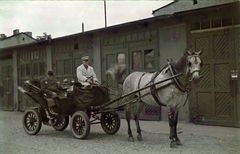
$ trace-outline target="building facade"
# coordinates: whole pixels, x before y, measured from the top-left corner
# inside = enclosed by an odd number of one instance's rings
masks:
[[[3,85],[3,96],[1,104],[3,110],[24,110],[28,107],[35,104],[17,92],[17,86],[21,85],[23,80],[32,79],[45,74],[47,69],[53,69],[55,73],[56,78],[61,81],[65,78],[72,79],[76,79],[76,69],[81,63],[81,56],[90,55],[90,65],[94,67],[96,73],[100,81],[105,82],[111,87],[110,96],[111,99],[118,97],[122,94],[121,85],[116,84],[109,76],[105,74],[106,70],[117,63],[121,64],[125,63],[128,67],[126,76],[132,72],[137,71],[155,72],[161,70],[167,63],[166,59],[171,58],[174,60],[179,59],[187,48],[196,51],[203,50],[202,58],[204,64],[201,71],[203,77],[199,84],[193,87],[188,102],[180,111],[179,119],[183,121],[203,124],[229,126],[234,126],[239,127],[240,117],[239,73],[240,63],[240,33],[239,12],[239,2],[238,2],[179,12],[168,15],[162,15],[146,19],[109,27],[62,37],[46,41],[38,42],[28,45],[1,49],[1,82],[7,85]],[[156,107],[146,105],[140,119],[159,120],[167,120],[167,112],[166,108]],[[117,106],[124,102],[117,102],[112,106]],[[124,113],[119,114],[124,118]]]

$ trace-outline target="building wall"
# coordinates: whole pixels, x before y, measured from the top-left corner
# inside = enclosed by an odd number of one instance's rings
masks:
[[[30,43],[35,42],[37,41],[35,40],[27,35],[26,35],[22,33],[20,34],[18,34],[18,35],[7,38],[1,41],[0,42],[0,48],[4,48],[8,47],[21,45]]]
[[[47,68],[47,58],[46,45],[32,45],[17,50],[17,59],[16,64],[18,66],[14,67],[18,70],[15,73],[17,72],[17,77],[15,80],[16,84],[14,90],[18,90],[16,86],[23,86],[23,81],[35,79],[37,79],[41,76],[45,76]],[[24,95],[20,92],[18,92],[18,97],[14,97],[18,99],[16,100],[15,100],[14,104],[19,104],[16,106],[18,106],[16,110],[23,111],[24,111],[31,106],[36,106],[36,105],[33,101],[29,99]]]
[[[237,108],[236,106],[237,110],[237,121],[236,126],[239,127],[240,127],[240,111],[239,113],[240,109],[240,30],[238,30],[236,38],[237,38],[236,41],[236,48],[238,51],[237,62],[238,68],[237,66],[238,76],[238,97],[236,97],[237,101]]]
[[[186,29],[186,25],[184,24],[177,24],[179,25],[174,25],[167,27],[159,28],[159,33],[160,37],[159,42],[159,47],[160,55],[159,62],[160,68],[163,68],[167,63],[167,59],[171,59],[175,61],[176,60],[183,56],[183,55],[186,50],[187,46]],[[189,121],[188,117],[189,113],[188,101],[184,107],[180,109],[179,116],[179,121],[183,121],[187,122]],[[163,107],[162,110],[162,120],[168,120],[168,117],[167,108]]]
[[[121,89],[121,87],[112,81],[109,77],[105,75],[105,71],[114,64],[123,62],[127,64],[129,69],[126,75],[130,74],[131,72],[138,71],[154,72],[162,69],[167,63],[167,58],[171,58],[175,60],[181,57],[187,46],[193,42],[189,36],[191,29],[195,25],[190,22],[196,22],[197,25],[202,19],[204,22],[215,17],[219,17],[219,11],[214,10],[211,12],[197,13],[192,15],[189,17],[185,15],[178,17],[172,17],[165,20],[161,20],[157,18],[147,22],[137,23],[139,22],[103,29],[100,33],[82,34],[78,34],[71,36],[61,38],[53,39],[50,44],[46,43],[38,44],[35,46],[27,46],[19,50],[17,49],[18,60],[17,64],[18,68],[18,84],[22,82],[25,79],[31,79],[42,74],[34,74],[35,67],[41,68],[43,63],[45,69],[43,73],[48,69],[53,69],[57,78],[61,81],[65,78],[71,79],[76,77],[76,69],[81,63],[81,57],[86,55],[90,56],[90,63],[95,69],[97,75],[100,80],[108,82],[116,93],[112,93],[113,97],[119,97],[122,93],[122,91],[116,89]],[[167,120],[166,108],[153,108],[150,106],[146,106],[141,116],[146,119],[157,120],[161,117],[161,120]],[[189,109],[188,107],[192,100],[190,100],[185,107],[180,109],[179,117],[180,121],[189,121]],[[23,68],[31,70],[28,76],[25,72],[22,77]],[[31,59],[25,60],[27,61],[21,59],[22,54]],[[38,59],[38,53],[45,54],[42,58]],[[13,64],[11,60],[10,63],[5,67],[9,67]],[[240,97],[238,94],[238,107],[239,108],[240,104],[239,103]],[[26,104],[23,109],[30,106],[32,104]],[[237,116],[240,120],[240,114],[238,109]],[[145,62],[151,62],[151,65],[145,65]],[[150,53],[146,59],[145,54],[149,52]],[[238,70],[240,67],[240,63],[238,58]],[[8,82],[6,84],[17,83],[15,82]],[[240,58],[240,48],[238,47],[239,55]],[[238,33],[238,45],[240,35]],[[8,81],[13,80],[10,77]],[[16,85],[14,85],[15,90],[16,92]],[[228,15],[223,11],[226,16]]]

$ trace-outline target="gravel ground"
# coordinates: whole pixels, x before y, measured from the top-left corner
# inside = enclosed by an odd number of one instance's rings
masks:
[[[201,154],[205,153],[214,154],[237,154],[240,150],[240,128],[222,127],[206,126],[182,123],[178,124],[180,132],[179,137],[183,145],[173,149],[169,147],[170,140],[168,138],[169,129],[168,126],[168,122],[160,121],[162,122],[150,121],[140,121],[143,138],[142,142],[137,141],[136,137],[137,135],[134,121],[131,122],[133,134],[135,138],[135,142],[128,142],[127,125],[125,119],[121,119],[121,127],[117,134],[113,135],[109,135],[105,134],[100,125],[91,125],[91,131],[87,139],[83,140],[74,139],[69,126],[63,132],[56,131],[51,127],[43,125],[39,133],[33,136],[27,135],[23,129],[21,121],[23,113],[21,112],[13,112],[1,111],[0,121],[1,141],[0,153],[3,154],[41,154],[46,153],[55,154],[75,154],[79,153],[88,154],[145,154],[171,154],[169,153],[178,154]]]

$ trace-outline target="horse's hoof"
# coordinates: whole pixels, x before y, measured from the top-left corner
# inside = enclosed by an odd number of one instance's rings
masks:
[[[128,138],[129,142],[134,142],[134,138],[132,137],[130,137]]]
[[[176,141],[172,141],[170,144],[170,147],[173,148],[177,148],[177,146]]]
[[[142,136],[140,135],[137,136],[138,141],[143,141]]]
[[[181,141],[179,140],[177,140],[176,143],[176,145],[182,145]]]

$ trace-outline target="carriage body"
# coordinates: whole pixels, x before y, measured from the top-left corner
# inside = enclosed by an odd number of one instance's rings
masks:
[[[48,98],[47,95],[42,92],[40,87],[39,80],[34,80],[30,81],[24,81],[24,87],[17,87],[22,93],[29,97],[32,101],[36,103],[36,107],[31,107],[25,111],[22,121],[23,127],[27,134],[32,135],[36,135],[40,131],[42,123],[46,125],[51,125],[56,131],[62,131],[66,129],[68,125],[71,116],[70,125],[73,134],[75,138],[81,139],[85,139],[88,135],[90,131],[90,124],[101,124],[104,131],[108,134],[115,134],[119,130],[120,126],[120,118],[116,112],[100,111],[100,106],[109,101],[108,91],[106,87],[103,86],[93,85],[86,87],[81,86],[81,84],[77,83],[72,83],[64,86],[63,90],[65,97],[59,99],[58,105],[53,98]],[[114,127],[110,126],[114,124]]]

